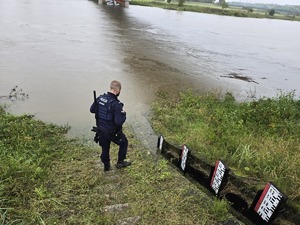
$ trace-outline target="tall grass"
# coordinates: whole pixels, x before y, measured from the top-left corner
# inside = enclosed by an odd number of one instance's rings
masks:
[[[53,160],[61,156],[64,150],[63,146],[65,141],[60,136],[68,131],[68,127],[60,127],[53,125],[46,125],[40,121],[32,119],[32,116],[25,115],[17,117],[7,113],[0,106],[0,195],[0,215],[4,225],[6,221],[19,221],[20,213],[26,214],[30,217],[33,212],[29,210],[31,201],[37,194],[42,195],[37,187],[41,187],[49,171],[49,168]],[[8,208],[10,212],[15,212],[13,217],[11,213],[7,213]]]
[[[294,99],[294,93],[279,93],[277,97],[271,98],[262,98],[257,101],[238,103],[232,94],[228,93],[221,99],[212,94],[208,94],[199,96],[189,92],[180,94],[179,98],[169,100],[167,93],[160,93],[160,97],[158,101],[153,104],[153,125],[157,132],[161,133],[167,138],[179,144],[186,143],[193,149],[193,153],[208,160],[212,163],[219,158],[223,159],[236,173],[245,176],[251,176],[259,178],[263,180],[275,182],[293,201],[294,198],[296,203],[299,207],[300,179],[300,101]]]

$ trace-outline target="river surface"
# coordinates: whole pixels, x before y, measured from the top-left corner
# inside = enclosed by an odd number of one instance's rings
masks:
[[[157,91],[162,90],[174,92],[192,89],[200,93],[210,91],[221,93],[232,91],[238,99],[248,99],[254,96],[276,96],[279,90],[288,91],[295,90],[296,96],[300,96],[300,23],[288,21],[238,18],[196,13],[171,11],[155,8],[135,6],[124,8],[99,5],[95,1],[83,0],[0,0],[0,96],[8,93],[17,84],[29,97],[26,101],[13,103],[9,109],[16,114],[30,113],[47,122],[72,125],[72,133],[89,137],[93,135],[89,128],[95,124],[94,117],[88,112],[93,99],[93,89],[99,94],[107,91],[111,80],[116,79],[122,82],[123,87],[120,99],[125,105],[128,116],[127,123],[133,126],[138,133],[147,132],[146,116],[151,103],[155,98]],[[232,74],[249,77],[251,82],[229,78]]]

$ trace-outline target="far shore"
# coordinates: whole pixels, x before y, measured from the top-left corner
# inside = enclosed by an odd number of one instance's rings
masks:
[[[277,19],[283,20],[296,21],[300,21],[300,16],[290,15],[285,15],[278,13],[276,13],[272,16],[265,11],[255,9],[251,10],[239,7],[233,7],[229,6],[228,8],[221,8],[223,6],[210,3],[203,3],[186,1],[180,6],[178,0],[169,2],[163,1],[159,1],[137,0],[130,1],[130,5],[137,5],[144,6],[155,7],[172,10],[185,11],[212,14],[237,17],[254,18]]]

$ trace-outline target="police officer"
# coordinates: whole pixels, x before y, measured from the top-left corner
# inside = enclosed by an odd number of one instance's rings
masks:
[[[123,109],[123,104],[117,99],[121,91],[121,83],[115,80],[110,83],[110,90],[106,94],[100,95],[92,105],[91,104],[90,111],[92,113],[96,113],[97,108],[98,110],[97,126],[98,130],[98,138],[99,144],[102,148],[101,160],[104,165],[104,171],[108,171],[111,169],[110,160],[110,145],[112,141],[119,146],[118,157],[118,161],[116,165],[118,169],[132,165],[131,162],[125,161],[128,145],[128,141],[125,135],[122,131],[122,126],[126,119],[126,113]]]

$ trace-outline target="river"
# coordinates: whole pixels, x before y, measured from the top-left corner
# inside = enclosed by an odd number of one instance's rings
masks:
[[[93,99],[93,89],[99,94],[107,91],[111,80],[116,79],[121,81],[123,87],[120,99],[125,105],[128,116],[128,123],[135,127],[136,132],[147,132],[146,117],[151,103],[155,98],[157,91],[162,90],[174,92],[192,89],[200,93],[211,91],[221,93],[232,91],[239,100],[248,99],[254,96],[276,96],[279,90],[288,91],[295,90],[296,96],[300,96],[300,66],[299,62],[300,50],[300,22],[275,20],[239,18],[196,13],[171,11],[155,8],[135,6],[131,5],[127,8],[104,6],[88,0],[53,0],[49,1],[33,0],[0,0],[0,95],[5,95],[16,85],[30,96],[26,101],[13,103],[9,109],[16,114],[30,113],[43,121],[71,125],[72,132],[80,136],[91,137],[90,127],[95,123],[94,118],[88,111]],[[228,78],[232,74],[249,77],[251,82]]]

